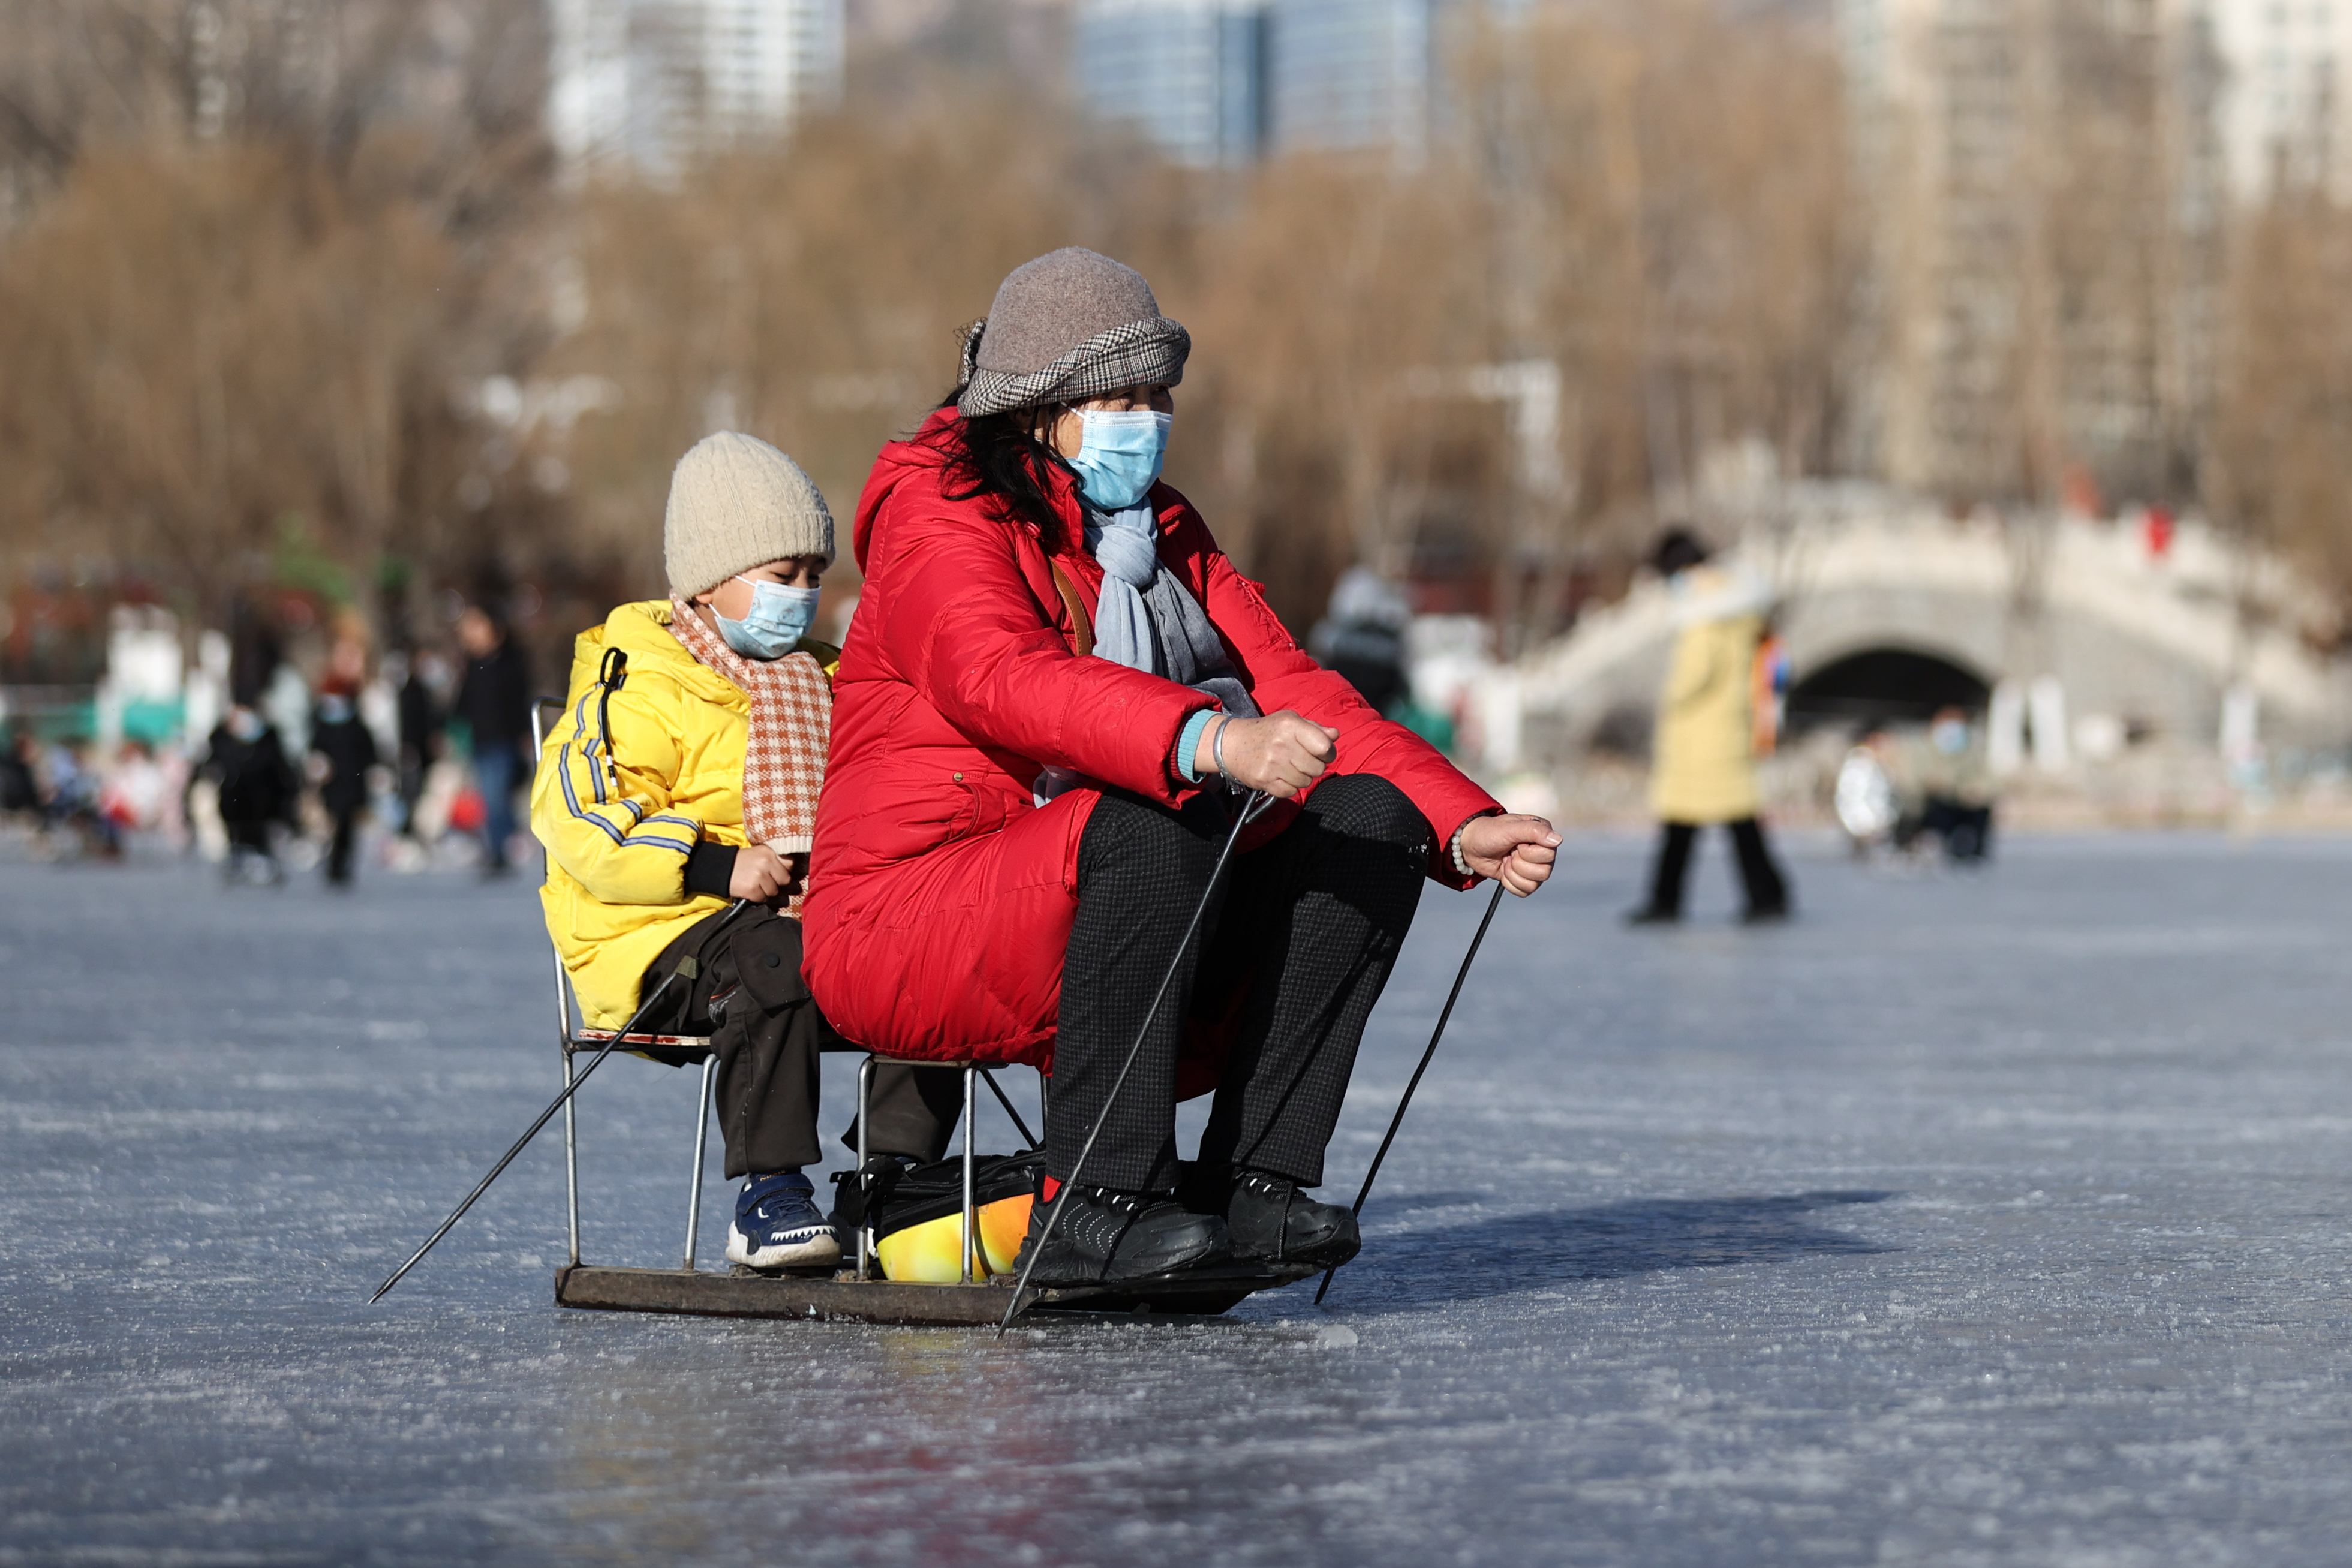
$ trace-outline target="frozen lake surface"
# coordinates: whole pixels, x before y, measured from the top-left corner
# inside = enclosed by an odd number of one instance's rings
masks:
[[[1986,875],[1900,878],[1797,847],[1798,925],[1753,933],[1730,926],[1719,845],[1701,863],[1699,915],[1677,933],[1619,929],[1643,857],[1631,841],[1580,842],[1544,896],[1507,905],[1368,1216],[1368,1249],[1317,1311],[1304,1284],[1196,1325],[1069,1322],[1013,1334],[563,1313],[549,1304],[562,1243],[559,1141],[544,1136],[423,1268],[377,1308],[364,1299],[548,1097],[556,1082],[544,947],[528,888],[376,874],[353,896],[222,890],[194,867],[0,867],[0,1564],[687,1563],[1975,1564],[2340,1564],[2352,1556],[2352,844],[2151,837],[2011,841]],[[589,1259],[674,1266],[681,1240],[693,1076],[620,1059],[583,1096]],[[1332,1157],[1334,1195],[1351,1195],[1484,901],[1433,890],[1368,1044]],[[727,1203],[714,1175],[702,1256],[716,1257]],[[835,1061],[827,1125],[840,1125],[850,1073]]]

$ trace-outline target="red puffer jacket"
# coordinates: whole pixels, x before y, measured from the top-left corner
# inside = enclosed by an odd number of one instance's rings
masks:
[[[848,1039],[893,1056],[1049,1063],[1064,959],[1076,906],[1078,845],[1097,792],[1077,788],[1037,810],[1032,786],[1047,763],[1173,806],[1193,791],[1170,772],[1175,738],[1188,716],[1212,700],[1187,686],[1072,651],[1075,631],[1037,529],[985,500],[950,500],[942,444],[956,416],[941,410],[911,439],[882,449],[856,509],[853,548],[866,577],[835,680],[832,745],[817,822],[804,928],[805,979],[831,1023]],[[1333,773],[1374,773],[1396,784],[1430,821],[1434,842],[1428,874],[1459,888],[1446,847],[1459,825],[1496,804],[1416,735],[1377,716],[1346,682],[1304,654],[1181,496],[1162,484],[1151,493],[1160,523],[1160,558],[1200,600],[1263,712],[1291,708],[1340,731]],[[1102,572],[1083,547],[1077,503],[1067,477],[1056,471],[1049,496],[1066,522],[1058,561],[1092,617]],[[1254,825],[1243,849],[1280,832],[1297,810],[1286,804]]]

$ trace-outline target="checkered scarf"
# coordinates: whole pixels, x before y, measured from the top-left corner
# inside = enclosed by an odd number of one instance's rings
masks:
[[[742,690],[750,700],[751,716],[742,789],[744,827],[749,839],[783,854],[809,852],[829,742],[832,692],[815,655],[796,652],[772,661],[751,660],[736,653],[686,602],[673,596],[671,631],[697,660]]]
[[[1192,342],[1182,325],[1162,317],[1139,320],[1098,333],[1035,371],[1024,373],[981,369],[976,361],[987,319],[977,320],[967,329],[962,350],[958,411],[968,418],[1061,402],[1076,402],[1143,384],[1178,384]]]

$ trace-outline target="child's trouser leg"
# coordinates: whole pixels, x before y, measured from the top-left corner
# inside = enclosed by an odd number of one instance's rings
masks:
[[[754,905],[722,926],[719,914],[698,923],[672,942],[646,970],[643,987],[646,996],[688,956],[695,956],[699,971],[688,986],[675,986],[640,1027],[647,1032],[708,1034],[719,1057],[714,1096],[729,1178],[820,1163],[815,1121],[823,1025],[800,975],[800,924]]]
[[[820,1164],[823,1158],[816,1128],[821,1052],[833,1037],[802,979],[801,924],[755,905],[721,928],[716,915],[681,934],[647,969],[647,992],[688,954],[696,955],[700,973],[675,1006],[667,1003],[642,1027],[656,1032],[709,1032],[719,1056],[714,1093],[728,1178]],[[884,1064],[876,1071],[869,1133],[875,1152],[939,1155],[961,1103],[959,1075]]]
[[[708,966],[720,988],[732,977],[732,989],[715,989],[709,1005],[714,1020],[712,1039],[719,1054],[715,1102],[725,1148],[725,1175],[730,1178],[817,1165],[823,1158],[815,1126],[823,1029],[817,1010],[800,977],[801,933],[798,922],[753,910],[720,936]]]
[[[908,1155],[926,1162],[943,1158],[961,1113],[962,1082],[961,1072],[940,1068],[920,1069],[888,1061],[877,1061],[869,1087],[867,1140],[869,1155]],[[841,1137],[844,1147],[855,1152],[858,1145],[855,1118]]]

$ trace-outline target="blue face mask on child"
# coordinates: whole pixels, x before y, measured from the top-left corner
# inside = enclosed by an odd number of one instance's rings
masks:
[[[1139,504],[1162,470],[1173,414],[1148,410],[1124,411],[1080,411],[1082,433],[1080,451],[1069,460],[1081,476],[1081,486],[1087,502],[1101,511],[1119,511]]]
[[[741,620],[731,620],[712,609],[721,636],[730,648],[746,658],[770,662],[790,653],[812,630],[819,599],[819,588],[793,586],[738,577],[751,585],[754,592],[750,612]]]

